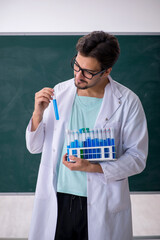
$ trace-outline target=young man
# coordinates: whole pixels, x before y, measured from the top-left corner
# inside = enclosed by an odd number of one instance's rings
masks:
[[[77,55],[72,59],[72,65],[74,72],[74,79],[60,83],[53,88],[45,88],[35,94],[35,106],[32,118],[27,128],[26,133],[27,148],[32,153],[42,153],[42,155],[38,177],[32,221],[29,238],[31,240],[81,240],[132,240],[131,206],[130,202],[128,182],[128,177],[140,173],[145,167],[148,148],[148,138],[146,121],[144,112],[139,99],[133,92],[115,81],[109,75],[120,53],[118,41],[115,37],[104,32],[94,32],[79,39],[76,47],[77,51]],[[74,163],[66,161],[66,150],[65,129],[78,129],[87,127],[92,128],[114,128],[117,161],[111,161],[101,162],[94,164],[86,160],[70,156]],[[54,94],[55,90],[60,118],[58,121],[53,118],[53,105],[51,101]]]

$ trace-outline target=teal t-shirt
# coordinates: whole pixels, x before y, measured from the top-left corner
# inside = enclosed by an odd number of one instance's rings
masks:
[[[71,120],[70,118],[69,129],[72,130],[78,130],[81,128],[88,128],[93,129],[95,124],[96,119],[99,112],[102,101],[102,98],[98,98],[82,96],[78,96],[77,93],[75,99],[72,109]],[[59,165],[57,168],[58,174],[57,188],[57,192],[59,192],[71,194],[81,196],[87,196],[87,177],[86,172],[78,171],[72,171],[65,166],[62,162],[63,155],[66,153],[66,149],[67,145],[66,143],[66,139],[65,139]]]

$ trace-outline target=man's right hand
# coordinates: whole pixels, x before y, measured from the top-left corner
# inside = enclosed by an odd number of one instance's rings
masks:
[[[31,131],[35,131],[37,128],[43,117],[44,110],[48,107],[49,104],[53,97],[54,93],[54,89],[50,88],[43,88],[43,89],[36,93],[35,96],[35,100],[34,111],[32,117],[32,124]]]

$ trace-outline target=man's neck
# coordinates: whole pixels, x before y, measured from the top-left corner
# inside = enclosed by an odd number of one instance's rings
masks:
[[[103,98],[106,85],[110,82],[109,81],[107,78],[107,81],[105,81],[100,84],[90,88],[84,89],[78,89],[77,87],[77,92],[78,96],[86,96],[90,97]]]

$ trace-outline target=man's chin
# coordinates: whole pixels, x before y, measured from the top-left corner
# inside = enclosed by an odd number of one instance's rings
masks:
[[[84,90],[88,88],[88,86],[83,86],[77,85],[75,82],[75,86],[79,89],[80,89]]]
[[[75,86],[79,89],[87,89],[89,87],[87,85],[83,86],[83,84],[79,83],[78,85],[75,80]]]

